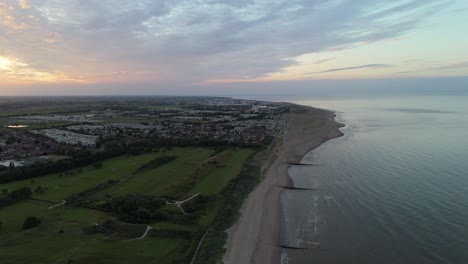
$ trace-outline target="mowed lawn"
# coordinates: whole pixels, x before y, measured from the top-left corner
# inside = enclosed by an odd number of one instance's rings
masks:
[[[93,166],[83,167],[81,172],[76,172],[79,170],[70,170],[68,175],[63,172],[61,177],[58,173],[45,176],[8,183],[0,184],[0,190],[11,190],[22,187],[29,187],[33,190],[39,186],[48,189],[42,194],[33,193],[33,197],[59,202],[69,195],[94,187],[99,184],[107,182],[109,180],[115,180],[131,174],[141,165],[148,162],[160,154],[153,153],[136,156],[123,156],[107,160],[102,162],[103,166],[97,169]]]
[[[156,195],[170,195],[174,189],[192,180],[196,173],[198,168],[202,167],[210,157],[214,150],[199,148],[177,148],[172,150],[164,152],[161,152],[157,155],[166,156],[177,156],[177,159],[171,162],[156,168],[148,170],[133,176],[106,189],[99,194],[104,195],[110,195],[113,197],[130,193],[140,193]]]
[[[194,193],[200,193],[204,195],[208,195],[215,194],[221,192],[226,185],[235,177],[241,172],[244,163],[250,155],[252,155],[254,151],[251,149],[242,149],[238,150],[234,149],[230,149],[220,154],[212,161],[215,161],[215,168],[210,171],[203,180],[198,183],[191,192]]]

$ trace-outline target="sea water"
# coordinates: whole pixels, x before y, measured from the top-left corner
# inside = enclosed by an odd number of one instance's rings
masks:
[[[338,121],[347,125],[342,130],[344,137],[331,140],[306,155],[303,161],[317,166],[291,166],[288,172],[295,186],[315,190],[283,190],[281,197],[283,219],[281,263],[314,263],[401,263],[468,263],[468,95],[395,95],[340,99],[288,99],[289,102],[335,110]]]

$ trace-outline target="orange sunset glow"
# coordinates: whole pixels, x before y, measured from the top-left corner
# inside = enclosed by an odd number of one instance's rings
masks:
[[[461,58],[468,57],[466,49],[457,48],[468,45],[468,37],[456,35],[465,17],[462,11],[467,3],[435,0],[409,5],[404,0],[390,4],[386,1],[365,1],[355,4],[347,17],[340,18],[340,13],[350,4],[337,1],[324,5],[299,1],[294,8],[281,9],[281,1],[272,5],[264,1],[254,1],[249,4],[211,3],[198,4],[193,1],[138,1],[134,4],[111,5],[111,1],[94,1],[84,4],[78,1],[5,0],[0,3],[0,86],[3,91],[13,91],[15,85],[27,89],[48,84],[63,85],[95,85],[145,84],[155,87],[210,87],[227,84],[268,83],[282,81],[305,81],[324,80],[453,77],[468,76],[468,63]],[[433,40],[431,37],[443,31],[446,37]],[[451,47],[453,40],[450,36],[459,37],[457,47]],[[425,46],[428,41],[436,41],[437,45]],[[397,17],[396,23],[383,23]],[[399,50],[390,54],[387,50]]]

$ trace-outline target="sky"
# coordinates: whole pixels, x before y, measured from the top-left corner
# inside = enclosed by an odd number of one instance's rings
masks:
[[[0,95],[41,95],[162,94],[205,94],[266,93],[270,91],[287,92],[289,87],[303,91],[310,89],[318,90],[336,86],[376,86],[390,83],[419,86],[441,83],[441,89],[451,83],[468,88],[468,1],[462,0],[197,0],[0,0]]]

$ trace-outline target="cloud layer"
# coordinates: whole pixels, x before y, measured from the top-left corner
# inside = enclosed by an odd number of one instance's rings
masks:
[[[368,65],[363,65],[347,67],[330,69],[318,72],[305,73],[308,74],[329,73],[330,72],[344,71],[360,69],[367,68],[385,68],[392,67],[392,65],[384,64],[366,64]]]
[[[0,57],[21,61],[32,75],[37,72],[72,80],[103,82],[133,81],[195,83],[209,80],[230,79],[251,79],[277,72],[289,66],[297,64],[295,57],[305,54],[327,50],[344,49],[365,43],[370,43],[399,36],[419,25],[425,19],[450,4],[450,0],[414,0],[398,1],[376,0],[172,0],[141,0],[135,1],[113,0],[28,0],[15,1],[7,0],[0,4]],[[8,78],[22,78],[11,71]],[[358,67],[371,67],[371,64]],[[329,71],[352,69],[344,68]]]

